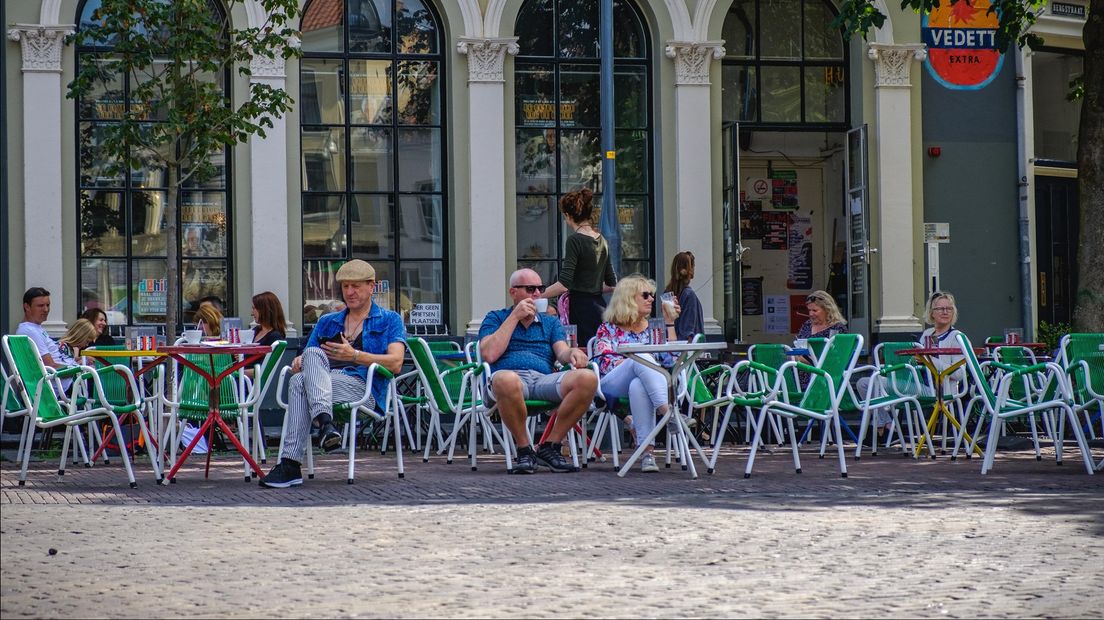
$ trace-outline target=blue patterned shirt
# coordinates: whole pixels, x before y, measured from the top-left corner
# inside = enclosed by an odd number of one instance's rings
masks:
[[[555,317],[544,314],[539,322],[535,321],[527,328],[520,322],[516,325],[506,350],[491,366],[492,372],[504,369],[509,370],[532,370],[545,374],[551,374],[554,370],[553,365],[554,359],[553,343],[567,340],[560,321]],[[483,320],[479,333],[480,340],[496,332],[509,316],[513,307],[489,312]]]
[[[379,355],[385,354],[389,345],[395,342],[405,343],[406,337],[405,330],[401,317],[398,313],[384,309],[373,303],[369,313],[365,320],[361,334],[361,350],[367,353]],[[320,347],[321,338],[330,338],[343,331],[348,309],[323,315],[316,324],[305,347]],[[373,379],[372,396],[381,407],[386,395],[387,381],[384,377],[377,375]],[[367,380],[367,366],[354,365],[341,368],[345,373],[357,376],[363,380]]]

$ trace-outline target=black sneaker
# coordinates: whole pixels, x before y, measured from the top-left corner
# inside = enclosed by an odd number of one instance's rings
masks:
[[[287,488],[292,486],[301,485],[303,483],[300,465],[285,459],[279,462],[269,473],[260,479],[259,485],[263,487],[276,488]]]
[[[547,467],[552,471],[558,473],[569,473],[578,471],[578,469],[567,459],[561,454],[561,445],[557,443],[552,444],[542,444],[536,453],[536,461],[538,465]]]
[[[510,474],[534,474],[537,470],[537,465],[536,454],[530,449],[527,453],[518,455],[514,463],[514,467],[507,472]]]
[[[319,433],[319,447],[324,453],[329,453],[337,449],[341,446],[342,438],[340,434],[332,422],[327,422],[321,429]]]

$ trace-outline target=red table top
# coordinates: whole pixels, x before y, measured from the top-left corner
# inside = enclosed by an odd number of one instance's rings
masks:
[[[1049,347],[1046,343],[1036,342],[1031,342],[1009,343],[1002,342],[998,343],[986,343],[985,346],[989,348],[995,348],[1009,346],[1013,346],[1040,349],[1045,349]]]
[[[899,349],[898,354],[905,355],[923,355],[927,356],[950,355],[955,355],[962,356],[963,352],[960,348],[943,347],[942,348],[936,347],[934,348],[922,347],[920,348],[916,348],[900,350]]]
[[[161,352],[169,354],[241,354],[246,355],[263,354],[271,352],[271,346],[254,344],[227,344],[214,345],[202,344],[191,344],[164,346],[159,348]]]

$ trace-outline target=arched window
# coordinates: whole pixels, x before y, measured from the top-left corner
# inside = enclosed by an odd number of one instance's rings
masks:
[[[599,0],[526,0],[515,23],[521,49],[515,63],[515,112],[517,240],[518,265],[535,268],[548,283],[558,276],[565,234],[557,202],[564,193],[586,186],[595,192],[595,222],[601,206],[601,162]],[[617,273],[653,273],[653,195],[649,45],[643,19],[631,1],[614,0],[616,186],[618,215],[622,234],[622,264]]]
[[[78,278],[81,308],[103,307],[111,324],[164,323],[165,315],[166,244],[164,207],[167,196],[168,171],[152,164],[117,174],[107,174],[108,162],[96,146],[104,128],[129,114],[143,114],[144,104],[130,99],[136,76],[105,72],[90,95],[76,101],[77,121],[78,221],[80,266]],[[231,304],[231,226],[229,153],[225,150],[212,155],[219,172],[201,183],[185,181],[178,194],[178,225],[180,244],[181,301],[184,321],[190,322],[192,313],[204,297],[215,296]],[[102,41],[96,44],[77,47],[78,63],[86,56],[107,59],[113,52],[113,41]],[[78,28],[90,27],[101,0],[85,0],[78,9]],[[225,89],[230,75],[226,71],[209,76]],[[142,121],[150,127],[167,119],[150,114]],[[225,18],[217,2],[209,2],[210,10],[220,20]]]
[[[406,321],[414,304],[440,304],[440,321],[446,324],[448,291],[445,158],[444,63],[439,22],[432,6],[425,0],[313,0],[306,6],[301,25],[303,57],[300,62],[300,86],[304,323],[309,325],[341,300],[340,287],[332,278],[342,263],[355,257],[372,263],[377,273],[376,303],[401,313]]]
[[[722,113],[724,122],[739,121],[743,127],[770,129],[802,128],[832,130],[846,130],[849,114],[849,95],[847,47],[840,32],[829,25],[838,12],[827,0],[734,0],[723,25],[726,54],[722,64]]]

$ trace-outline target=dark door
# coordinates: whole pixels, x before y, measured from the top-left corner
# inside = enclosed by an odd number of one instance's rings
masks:
[[[1036,275],[1038,290],[1038,320],[1053,323],[1071,323],[1076,282],[1076,254],[1079,226],[1078,192],[1077,179],[1060,177],[1036,176],[1035,217],[1037,262]]]

